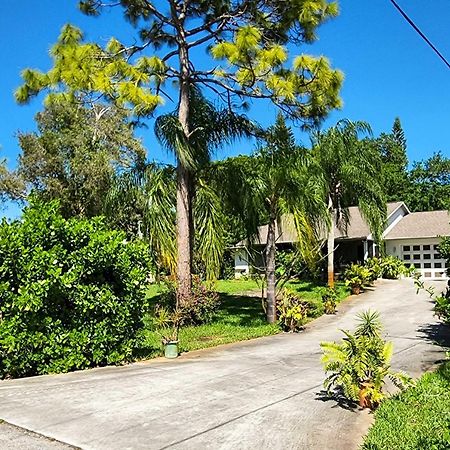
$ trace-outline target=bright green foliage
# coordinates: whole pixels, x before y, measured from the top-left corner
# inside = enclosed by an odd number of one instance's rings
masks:
[[[427,373],[420,378],[416,386],[385,401],[375,413],[375,422],[369,432],[361,449],[365,450],[390,450],[394,449],[411,450],[447,450],[450,446],[450,362],[445,362],[435,373]]]
[[[118,106],[131,106],[136,115],[149,115],[162,101],[162,97],[152,92],[150,87],[154,81],[159,82],[163,79],[166,68],[164,64],[160,59],[155,57],[138,59],[135,64],[130,64],[127,60],[127,54],[123,45],[113,38],[109,42],[104,48],[92,43],[83,44],[83,34],[79,29],[71,25],[65,25],[62,30],[57,42],[52,48],[50,53],[53,59],[53,67],[46,73],[29,69],[23,70],[22,75],[24,83],[16,92],[16,98],[19,103],[27,103],[29,99],[45,89],[50,91],[46,99],[46,105],[65,103],[76,99],[87,100],[84,93],[91,94],[101,93],[108,99],[114,100]],[[63,91],[59,90],[60,86],[64,86]]]
[[[409,175],[410,183],[409,190],[406,197],[406,202],[412,211],[446,210],[450,209],[450,158],[445,157],[441,152],[437,152],[429,159],[415,163]]]
[[[411,378],[403,373],[393,373],[390,369],[390,363],[393,352],[393,343],[385,342],[381,336],[382,329],[378,312],[367,311],[359,315],[359,324],[354,333],[343,331],[345,336],[341,343],[333,342],[322,342],[321,346],[324,352],[322,360],[326,373],[330,373],[323,384],[330,393],[335,390],[338,395],[342,395],[349,401],[358,402],[361,407],[376,408],[387,395],[382,391],[387,376],[398,387],[403,390],[412,384]]]
[[[298,293],[288,288],[284,288],[277,300],[278,321],[284,331],[295,332],[300,330],[307,320],[308,316],[309,303],[302,298]]]
[[[82,31],[71,25],[66,25],[51,52],[53,67],[46,73],[28,69],[23,72],[24,85],[17,90],[16,97],[19,102],[24,102],[44,89],[49,89],[48,103],[87,94],[99,94],[119,104],[131,107],[136,115],[143,116],[151,114],[162,101],[162,89],[169,80],[189,78],[190,84],[212,86],[224,101],[229,94],[233,96],[271,99],[300,119],[316,121],[341,104],[339,93],[343,77],[341,72],[332,69],[326,58],[303,55],[294,57],[291,68],[286,63],[289,58],[286,45],[289,41],[299,44],[313,42],[317,39],[316,29],[329,19],[336,17],[338,13],[337,3],[324,0],[298,0],[289,2],[271,1],[239,1],[231,3],[225,1],[189,2],[182,9],[181,4],[154,5],[151,1],[129,0],[125,2],[110,2],[114,6],[121,6],[126,17],[138,31],[140,43],[128,47],[113,38],[103,47],[94,43],[84,43]],[[186,61],[180,61],[180,68],[175,60],[185,47],[189,50],[199,47],[208,50],[213,58],[225,60],[226,64],[217,68],[215,61],[210,61],[210,68],[199,70],[187,64],[191,55],[186,54]],[[87,0],[80,2],[80,9],[86,14],[99,15],[103,7],[110,6],[109,1]]]
[[[358,264],[353,264],[345,270],[344,275],[345,284],[350,287],[351,287],[354,293],[359,293],[359,289],[369,285],[372,279],[372,274],[370,270],[366,267]]]
[[[92,217],[103,213],[105,197],[116,173],[141,163],[145,158],[145,151],[140,141],[133,136],[133,130],[124,112],[110,105],[100,104],[89,107],[64,102],[47,106],[43,112],[37,114],[36,118],[38,133],[19,133],[19,143],[23,153],[19,157],[17,170],[9,174],[10,179],[15,179],[22,187],[20,194],[14,192],[14,185],[10,190],[10,196],[24,198],[31,192],[37,197],[44,200],[58,199],[64,216]],[[116,222],[120,222],[119,216],[128,216],[127,226],[131,227],[136,215],[131,206],[126,212],[124,206],[116,208]]]
[[[124,233],[108,230],[101,219],[84,220],[63,218],[59,212],[57,202],[43,203],[35,202],[24,211],[22,220],[10,224],[5,221],[0,225],[0,378],[14,377],[61,372],[123,362],[131,359],[136,346],[136,334],[142,325],[141,320],[145,304],[145,290],[150,269],[148,262],[148,247],[142,242],[126,242]]]

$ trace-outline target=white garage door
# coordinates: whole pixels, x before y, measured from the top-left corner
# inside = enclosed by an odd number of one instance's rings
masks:
[[[442,258],[438,251],[438,244],[410,244],[406,243],[402,245],[401,254],[402,259],[407,266],[412,266],[421,272],[423,277],[428,278],[437,279],[446,277],[446,260]]]

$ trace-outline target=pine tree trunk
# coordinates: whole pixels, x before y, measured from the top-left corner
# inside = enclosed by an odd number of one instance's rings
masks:
[[[180,305],[189,301],[191,294],[191,290],[192,278],[191,274],[192,264],[192,237],[193,233],[192,214],[192,196],[191,179],[192,175],[189,169],[178,160],[177,167],[177,219],[176,223],[177,243],[177,304]],[[181,125],[186,136],[189,136],[189,71],[189,64],[187,48],[180,46],[179,55],[181,72],[179,105],[178,118]]]
[[[333,289],[334,285],[334,246],[335,228],[334,217],[331,213],[331,223],[328,235],[327,244],[327,256],[328,278],[328,286]]]
[[[268,230],[266,250],[266,268],[267,290],[267,321],[270,323],[275,323],[277,319],[276,301],[275,270],[276,244],[275,246],[275,218],[271,216],[268,226]]]

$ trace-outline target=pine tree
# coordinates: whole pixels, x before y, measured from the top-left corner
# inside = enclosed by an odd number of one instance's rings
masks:
[[[70,25],[65,26],[58,41],[51,51],[54,65],[47,73],[31,70],[23,71],[24,84],[16,93],[18,102],[25,102],[43,90],[50,91],[46,102],[58,102],[62,98],[90,101],[101,96],[119,105],[129,105],[137,117],[151,116],[166,97],[172,98],[168,90],[176,86],[178,129],[176,152],[178,162],[177,173],[177,298],[182,303],[190,298],[192,254],[192,200],[194,196],[192,180],[196,162],[195,153],[190,144],[194,130],[189,127],[190,108],[189,95],[192,86],[207,89],[230,108],[243,104],[249,99],[265,99],[271,101],[293,117],[308,123],[316,123],[341,104],[339,93],[343,77],[340,72],[331,68],[328,59],[302,54],[295,56],[289,55],[287,43],[295,43],[295,48],[316,41],[316,28],[339,13],[337,3],[324,0],[235,0],[167,0],[156,3],[151,0],[83,0],[78,3],[84,13],[98,17],[105,8],[122,7],[125,16],[137,32],[130,45],[125,45],[113,37],[104,48],[96,43],[84,43],[82,31]],[[201,50],[207,53],[208,57],[202,55]]]

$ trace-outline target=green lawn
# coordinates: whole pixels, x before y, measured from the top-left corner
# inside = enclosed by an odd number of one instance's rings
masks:
[[[375,413],[375,421],[366,438],[363,446],[363,450],[389,450],[393,449],[412,450],[439,450],[450,449],[450,362],[445,362],[436,372],[425,374],[418,382],[417,386],[410,389],[385,401]]]
[[[280,329],[277,324],[267,325],[260,298],[261,284],[253,280],[219,280],[216,287],[221,296],[221,307],[212,323],[194,327],[186,327],[181,329],[179,337],[181,351],[188,351],[211,347],[222,344],[246,340],[279,333]],[[314,318],[324,313],[321,299],[322,287],[310,282],[291,282],[288,287],[297,291],[307,300],[311,302],[312,306],[311,313]],[[148,357],[153,357],[161,354],[160,335],[146,329],[143,334],[144,343],[143,356]],[[149,287],[147,297],[156,300],[158,296],[164,289],[163,285],[154,284]],[[342,284],[337,284],[339,299],[345,298],[349,293],[347,288]]]

